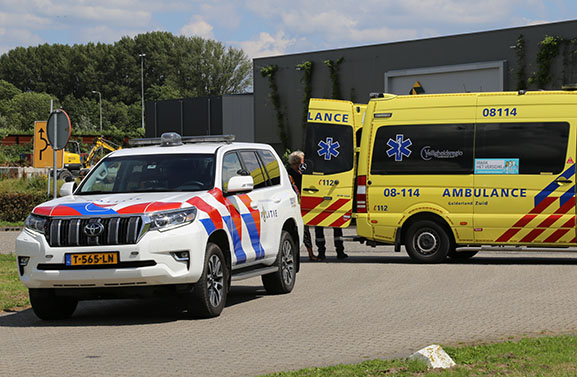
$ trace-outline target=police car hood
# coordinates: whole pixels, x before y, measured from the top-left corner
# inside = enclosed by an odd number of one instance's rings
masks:
[[[200,192],[184,192],[172,193],[168,192],[142,193],[108,194],[71,196],[59,198],[46,202],[36,207],[33,211],[34,214],[48,216],[106,216],[140,214],[190,207],[188,201],[196,197],[208,195],[206,191]]]

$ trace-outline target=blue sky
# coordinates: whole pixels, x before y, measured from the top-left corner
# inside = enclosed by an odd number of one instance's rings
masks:
[[[45,43],[78,44],[93,42],[113,43],[123,37],[153,31],[168,31],[176,35],[199,36],[218,40],[229,46],[243,48],[250,58],[425,38],[577,19],[577,0],[363,0],[359,1],[345,0],[248,0],[226,1],[198,0],[102,0],[98,1],[78,0],[0,0],[0,54],[19,46],[27,47]]]

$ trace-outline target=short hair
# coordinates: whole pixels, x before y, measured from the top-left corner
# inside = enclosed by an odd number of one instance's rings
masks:
[[[304,158],[304,154],[302,151],[298,150],[293,152],[289,155],[289,156],[288,160],[290,165],[295,164],[300,164],[301,162]]]

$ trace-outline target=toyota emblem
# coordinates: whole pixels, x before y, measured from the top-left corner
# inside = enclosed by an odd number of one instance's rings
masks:
[[[93,223],[88,223],[84,228],[84,233],[88,236],[95,237],[100,235],[104,230],[104,226],[100,223],[96,222],[91,222]]]

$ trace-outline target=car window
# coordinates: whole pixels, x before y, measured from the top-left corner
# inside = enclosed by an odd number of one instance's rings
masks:
[[[163,191],[170,192],[178,192],[208,190],[214,187],[214,154],[152,154],[148,155],[141,155],[114,157],[106,158],[92,170],[79,189],[78,194],[83,195],[102,193],[155,192]]]
[[[241,151],[240,154],[246,168],[250,173],[253,179],[254,183],[254,188],[256,189],[266,187],[267,183],[259,162],[256,155],[254,151]]]
[[[226,192],[228,187],[228,183],[230,179],[234,176],[238,175],[238,171],[242,170],[242,166],[239,158],[237,154],[233,152],[234,153],[229,153],[225,155],[223,159],[222,182],[222,187],[224,192]]]
[[[268,177],[272,185],[280,185],[280,173],[278,160],[275,157],[272,152],[264,150],[259,150],[258,152],[264,165],[265,170],[268,174]]]
[[[305,149],[305,174],[311,174],[318,173],[327,175],[345,172],[353,169],[353,151],[354,147],[353,134],[353,128],[349,126],[336,124],[312,123],[308,123],[306,132]]]

